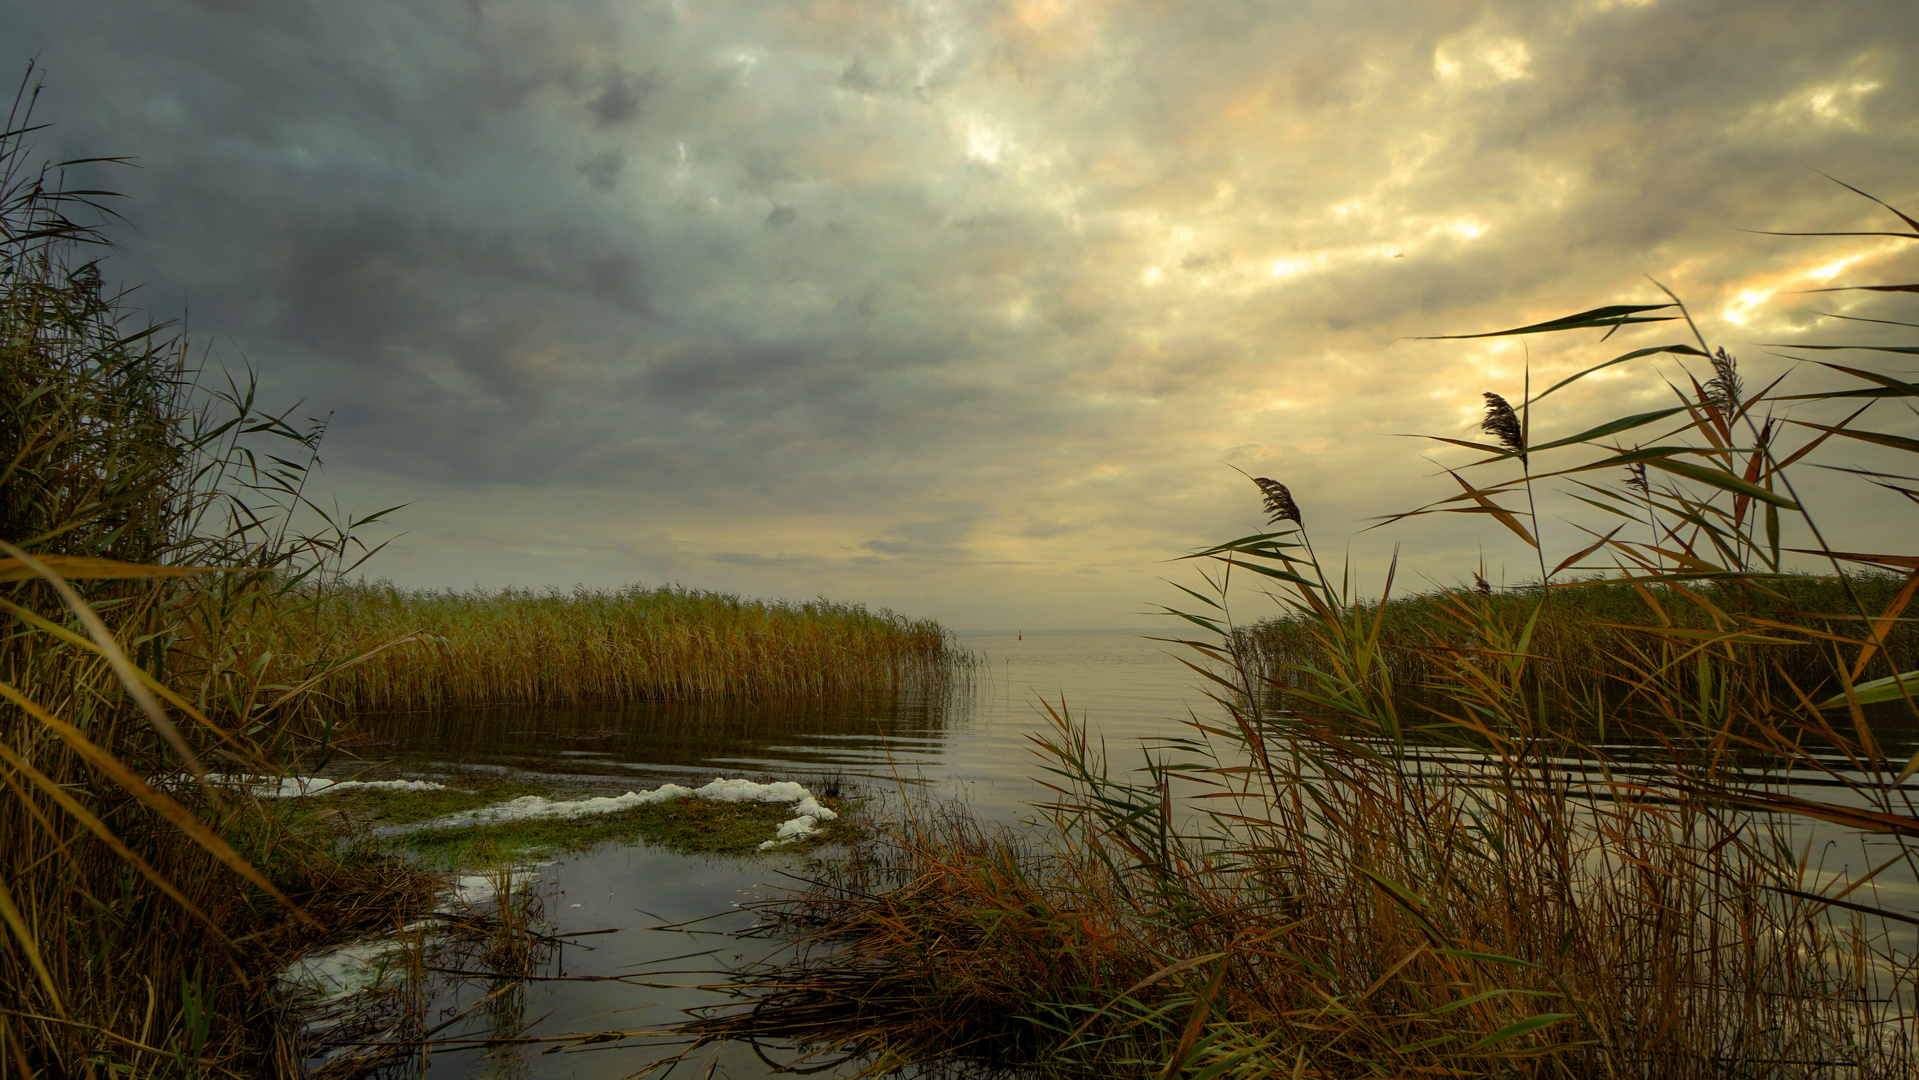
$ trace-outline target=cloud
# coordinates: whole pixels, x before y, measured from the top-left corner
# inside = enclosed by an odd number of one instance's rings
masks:
[[[681,567],[743,586],[811,596],[823,575],[867,600],[1004,624],[991,608],[1043,594],[1067,624],[1130,623],[1171,556],[1257,523],[1257,495],[1221,461],[1284,480],[1334,533],[1432,495],[1431,467],[1397,431],[1468,431],[1478,395],[1595,363],[1590,340],[1419,343],[1402,338],[1493,329],[1602,303],[1658,296],[1645,274],[1684,294],[1716,337],[1780,341],[1812,327],[1796,276],[1841,259],[1865,273],[1885,258],[1863,242],[1766,240],[1736,229],[1855,227],[1875,211],[1807,170],[1812,166],[1911,207],[1917,31],[1898,0],[1384,4],[1313,2],[1283,6],[974,3],[680,4],[340,2],[327,9],[134,2],[102,21],[86,5],[0,0],[0,29],[49,70],[43,146],[56,156],[137,155],[141,169],[81,178],[133,194],[116,268],[161,315],[190,311],[192,332],[258,364],[270,391],[336,417],[327,458],[360,483],[462,507],[477,523],[519,491],[560,531],[595,532],[602,506],[645,504],[648,534],[701,537]],[[1648,368],[1565,394],[1555,429],[1662,391]],[[460,580],[521,575],[526,566],[464,545],[451,508],[432,519]],[[1402,535],[1440,565],[1477,556],[1479,538],[1449,523]],[[1085,569],[1100,569],[1072,588],[1008,576],[1007,565]],[[605,543],[566,563],[616,576],[635,564]],[[1362,557],[1391,544],[1386,530],[1360,537]]]
[[[577,171],[585,176],[591,186],[599,190],[609,191],[614,188],[625,165],[625,156],[616,150],[607,150],[594,155],[576,166]]]
[[[588,113],[596,127],[603,128],[623,124],[633,120],[639,116],[646,101],[658,88],[657,78],[651,74],[632,75],[627,73],[616,64],[611,66],[602,79],[602,88],[587,104]]]
[[[753,567],[789,568],[817,562],[817,560],[805,557],[787,556],[770,556],[741,552],[719,552],[708,557],[714,562]]]

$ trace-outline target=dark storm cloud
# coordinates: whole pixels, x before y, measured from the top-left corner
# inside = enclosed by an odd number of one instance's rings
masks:
[[[282,222],[271,239],[284,255],[255,286],[273,298],[278,312],[270,325],[274,333],[350,364],[374,364],[395,348],[424,347],[435,340],[466,339],[464,367],[485,377],[490,390],[527,390],[526,384],[511,385],[511,332],[502,333],[500,324],[523,320],[536,311],[611,309],[609,315],[642,313],[646,306],[637,257],[565,230],[536,233],[470,230],[439,221],[414,219],[388,208],[367,208],[340,214],[301,215]],[[467,288],[448,290],[450,280]]]
[[[626,162],[624,155],[617,151],[609,150],[595,154],[575,167],[594,188],[605,191],[615,187]]]
[[[137,155],[142,169],[101,180],[135,195],[118,267],[164,315],[190,305],[194,332],[228,342],[262,367],[269,387],[337,415],[329,458],[398,491],[527,500],[607,535],[580,550],[625,552],[623,533],[649,536],[645,566],[676,565],[681,551],[809,596],[822,575],[900,573],[913,564],[1144,567],[1214,535],[1257,507],[1219,461],[1298,477],[1323,520],[1354,521],[1426,492],[1413,451],[1376,433],[1468,426],[1478,392],[1517,379],[1517,361],[1492,345],[1393,344],[1404,336],[1488,329],[1649,293],[1648,273],[1685,294],[1716,334],[1784,333],[1783,297],[1838,246],[1807,249],[1734,229],[1854,225],[1871,210],[1806,170],[1812,165],[1895,201],[1919,202],[1909,168],[1919,144],[1915,27],[1906,0],[1780,0],[1223,4],[981,0],[975,3],[353,2],[322,5],[0,0],[0,37],[45,63],[51,152]],[[1532,355],[1541,372],[1571,369],[1573,343],[1543,341]],[[1646,391],[1638,377],[1596,385],[1581,408]],[[955,573],[938,589],[983,596],[990,581]],[[1022,585],[1069,607],[1095,594]]]
[[[604,128],[625,123],[639,116],[647,99],[657,88],[657,78],[651,74],[628,74],[616,64],[611,66],[602,78],[602,89],[587,103],[587,109],[596,127]]]

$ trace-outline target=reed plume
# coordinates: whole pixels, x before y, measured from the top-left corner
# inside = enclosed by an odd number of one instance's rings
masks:
[[[1500,394],[1484,392],[1486,413],[1481,423],[1482,431],[1494,435],[1501,445],[1518,456],[1523,466],[1527,462],[1527,448],[1523,428],[1513,408]]]
[[[1264,507],[1269,514],[1268,523],[1277,525],[1285,520],[1303,526],[1300,511],[1285,485],[1264,477],[1258,477],[1253,480],[1264,495]]]
[[[1307,545],[1260,532],[1188,556],[1259,573],[1284,614],[1250,629],[1230,623],[1227,573],[1208,574],[1207,612],[1168,612],[1222,636],[1185,640],[1219,710],[1144,751],[1145,767],[1114,767],[1094,726],[1047,705],[1052,731],[1035,737],[1048,777],[1047,829],[1003,840],[939,811],[914,809],[855,859],[827,869],[809,891],[771,903],[763,924],[805,934],[794,961],[747,970],[736,985],[743,1007],[685,1026],[698,1039],[788,1040],[814,1058],[947,1075],[999,1068],[1044,1076],[1501,1078],[1527,1080],[1919,1078],[1919,960],[1911,936],[1910,878],[1873,880],[1914,857],[1919,827],[1906,787],[1919,762],[1883,750],[1874,729],[1907,731],[1919,713],[1919,643],[1909,611],[1919,596],[1919,555],[1832,550],[1786,474],[1833,433],[1914,453],[1910,438],[1851,427],[1860,395],[1919,400],[1919,387],[1880,373],[1840,368],[1865,386],[1743,400],[1732,355],[1700,341],[1628,352],[1713,357],[1716,379],[1676,409],[1608,419],[1583,436],[1533,447],[1601,456],[1542,478],[1607,470],[1613,483],[1569,480],[1570,495],[1606,517],[1549,573],[1539,541],[1502,502],[1542,476],[1479,486],[1448,470],[1466,490],[1387,520],[1439,513],[1489,515],[1541,554],[1541,582],[1600,553],[1617,573],[1499,592],[1478,572],[1471,587],[1403,598],[1363,599],[1331,584]],[[1837,424],[1783,426],[1757,425],[1750,458],[1727,453],[1730,416],[1777,402],[1837,411]],[[1617,326],[1668,305],[1612,305],[1483,337]],[[1490,392],[1483,431],[1525,462],[1524,420]],[[1793,574],[1779,536],[1792,528],[1815,537],[1832,573]],[[1616,434],[1682,414],[1655,454],[1622,451]],[[1299,520],[1283,485],[1257,478],[1272,524]],[[1663,526],[1652,545],[1619,539],[1641,505]],[[1845,470],[1910,498],[1907,472]]]
[[[1729,423],[1740,406],[1743,396],[1743,384],[1737,372],[1737,360],[1722,346],[1718,348],[1711,358],[1711,365],[1715,374],[1705,387],[1708,400],[1717,407]]]
[[[1626,464],[1625,468],[1628,475],[1625,481],[1626,486],[1639,492],[1643,495],[1651,495],[1646,464],[1637,461]]]

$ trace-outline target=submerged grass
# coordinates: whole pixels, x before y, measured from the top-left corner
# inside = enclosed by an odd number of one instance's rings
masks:
[[[496,853],[482,851],[473,875],[484,887],[465,889],[408,926],[304,957],[290,972],[283,1005],[288,1019],[275,1034],[283,1072],[313,1080],[339,1080],[367,1076],[417,1075],[425,1071],[431,1050],[451,1042],[485,1043],[521,1037],[526,1027],[525,993],[529,979],[554,977],[559,950],[568,940],[554,934],[536,878]],[[445,1037],[449,1028],[459,1028],[455,1038]]]
[[[1861,421],[1874,404],[1912,409],[1919,387],[1896,374],[1806,359],[1811,387],[1745,389],[1735,360],[1697,333],[1626,352],[1518,404],[1487,394],[1489,443],[1442,438],[1479,456],[1449,471],[1461,493],[1410,512],[1481,514],[1536,551],[1543,590],[1458,590],[1409,600],[1362,603],[1313,553],[1300,507],[1282,483],[1257,478],[1274,529],[1195,553],[1211,567],[1199,610],[1174,612],[1208,634],[1186,640],[1219,708],[1127,763],[1111,762],[1088,725],[1059,711],[1038,746],[1057,793],[1045,830],[992,834],[959,811],[917,809],[803,891],[763,909],[772,926],[799,935],[789,962],[738,973],[740,1005],[686,1025],[697,1041],[741,1038],[795,1049],[793,1065],[858,1071],[1011,1069],[1041,1075],[1157,1077],[1469,1077],[1663,1080],[1919,1078],[1919,813],[1909,799],[1919,757],[1893,753],[1881,709],[1919,720],[1907,627],[1919,583],[1919,553],[1850,550],[1795,494],[1829,442],[1897,507],[1919,500],[1919,482],[1897,465],[1856,465],[1857,445],[1913,454],[1919,443]],[[1704,370],[1669,377],[1670,407],[1580,426],[1584,434],[1543,445],[1529,439],[1531,414],[1555,392],[1602,368],[1659,356],[1689,360]],[[1533,488],[1560,483],[1601,518],[1579,524],[1590,544],[1547,567]],[[1596,330],[1690,318],[1677,302],[1603,307],[1501,334]],[[1233,577],[1267,587],[1284,620],[1243,631],[1225,617]]]
[[[392,640],[411,636],[415,643],[377,653],[329,681],[326,693],[351,710],[404,710],[486,705],[689,700],[729,697],[813,698],[943,689],[962,657],[950,633],[936,623],[826,600],[792,603],[746,600],[734,595],[674,587],[563,591],[512,589],[461,592],[399,589],[386,584],[334,583],[314,592],[298,615],[277,621],[261,648],[274,656],[274,671],[285,681],[306,670],[366,654]]]

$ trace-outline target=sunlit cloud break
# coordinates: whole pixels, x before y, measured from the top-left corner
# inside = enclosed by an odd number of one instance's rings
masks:
[[[422,585],[679,582],[777,596],[854,598],[967,627],[1141,625],[1181,552],[1260,526],[1260,495],[1235,468],[1286,483],[1322,540],[1352,531],[1354,565],[1381,570],[1392,545],[1429,580],[1455,581],[1480,559],[1531,561],[1474,523],[1360,533],[1375,517],[1433,497],[1435,465],[1398,432],[1471,433],[1483,391],[1520,401],[1525,377],[1554,380],[1597,361],[1595,335],[1508,348],[1412,338],[1486,330],[1674,290],[1757,377],[1782,361],[1755,344],[1822,332],[1820,315],[1858,301],[1805,291],[1895,271],[1904,255],[1874,238],[1786,239],[1739,231],[1857,229],[1878,210],[1812,170],[1915,207],[1915,23],[1903,2],[1300,4],[1277,8],[1103,3],[370,3],[252,8],[134,1],[105,21],[87,5],[7,1],[3,37],[46,70],[41,147],[54,157],[132,155],[141,168],[85,171],[131,197],[109,275],[144,284],[139,301],[260,370],[269,393],[332,417],[326,482],[349,503],[411,502],[375,572]],[[1659,396],[1674,368],[1651,364],[1592,381],[1535,424],[1565,431],[1611,407]]]

